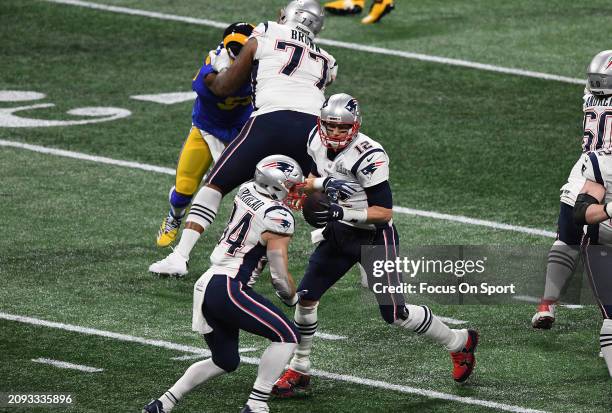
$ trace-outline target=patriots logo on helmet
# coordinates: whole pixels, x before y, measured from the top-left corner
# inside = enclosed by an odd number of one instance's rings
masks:
[[[281,161],[274,161],[264,165],[263,164],[263,168],[272,168],[277,169],[283,172],[287,177],[294,170],[294,166],[289,163]]]
[[[358,104],[357,100],[353,98],[354,99],[349,100],[345,107],[347,110],[354,114],[357,112]]]
[[[606,70],[610,69],[610,68],[612,65],[612,57],[610,57],[608,61],[604,70]]]
[[[369,164],[365,167],[360,170],[362,174],[369,177],[374,174],[375,171],[386,162],[381,160],[382,161],[376,161]]]

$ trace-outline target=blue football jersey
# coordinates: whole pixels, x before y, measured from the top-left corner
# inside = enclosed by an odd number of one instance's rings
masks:
[[[214,71],[210,64],[210,58],[207,57],[204,64],[199,70],[192,82],[192,89],[196,92],[197,96],[193,106],[192,119],[192,123],[197,127],[213,135],[222,141],[227,143],[236,137],[252,113],[252,92],[251,85],[248,81],[232,96],[221,98],[212,93],[205,84],[204,80],[206,76]]]

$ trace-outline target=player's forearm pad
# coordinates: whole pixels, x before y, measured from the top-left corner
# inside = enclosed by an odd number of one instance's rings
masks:
[[[586,216],[586,212],[588,207],[593,204],[599,204],[596,198],[586,193],[582,193],[578,195],[575,203],[573,211],[574,215],[574,222],[578,225],[587,225]]]

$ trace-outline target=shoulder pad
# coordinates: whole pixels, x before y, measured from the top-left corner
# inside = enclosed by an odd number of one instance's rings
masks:
[[[280,205],[274,205],[265,210],[263,219],[265,231],[268,231],[276,233],[289,235],[293,234],[295,226],[295,220],[291,211],[287,207]]]

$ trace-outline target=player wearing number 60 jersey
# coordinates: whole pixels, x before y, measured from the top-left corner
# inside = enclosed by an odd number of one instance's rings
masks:
[[[316,125],[318,115],[324,100],[324,89],[336,78],[337,66],[335,59],[316,44],[314,39],[323,26],[324,14],[319,2],[314,0],[293,0],[281,12],[278,22],[266,22],[258,25],[234,62],[230,67],[227,52],[214,56],[213,66],[219,73],[209,87],[218,96],[230,95],[251,76],[254,108],[251,116],[236,139],[225,150],[207,177],[205,186],[196,194],[179,243],[173,253],[164,259],[150,266],[149,270],[155,273],[175,275],[186,275],[189,255],[200,235],[214,220],[222,197],[250,178],[251,172],[259,160],[274,153],[286,155],[296,160],[303,170],[309,170],[311,161],[306,149],[309,133]]]
[[[592,60],[587,69],[587,84],[585,90],[583,109],[584,114],[583,127],[582,154],[573,167],[566,183],[561,189],[557,239],[549,252],[544,293],[532,322],[533,327],[539,329],[550,329],[555,319],[555,304],[559,299],[562,289],[575,270],[579,255],[579,247],[582,234],[582,228],[574,223],[572,216],[572,211],[579,193],[585,183],[585,179],[581,173],[581,168],[587,158],[589,152],[601,150],[608,150],[612,148],[612,83],[610,83],[612,72],[612,49],[597,54]]]

